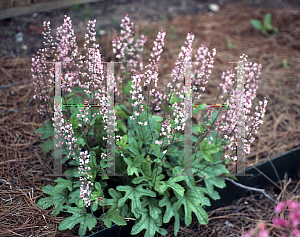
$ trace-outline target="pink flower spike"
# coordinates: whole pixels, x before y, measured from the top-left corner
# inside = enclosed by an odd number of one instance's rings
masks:
[[[292,200],[287,200],[286,202],[288,206],[289,209],[292,210],[299,208],[298,207],[298,203]]]
[[[298,237],[300,237],[300,231],[296,229],[294,229],[292,230],[293,236]]]
[[[285,207],[285,203],[283,202],[279,202],[277,206],[276,205],[274,209],[275,213],[279,213],[282,212]]]
[[[258,237],[269,237],[269,234],[267,230],[265,230],[261,231],[258,235]]]
[[[260,224],[259,222],[258,229],[262,231],[266,229],[266,226],[264,222],[261,222]]]
[[[275,217],[273,220],[273,224],[276,226],[283,227],[288,227],[289,225],[288,221],[287,221],[284,219],[279,217]]]
[[[296,216],[298,216],[295,214],[298,214],[294,212],[290,212],[288,216],[289,216],[289,218],[291,221],[296,220]]]
[[[296,219],[293,219],[291,220],[292,224],[292,228],[295,228],[296,229],[299,224],[299,220],[295,218]]]
[[[243,237],[252,237],[249,233],[245,233],[247,234],[243,235]]]

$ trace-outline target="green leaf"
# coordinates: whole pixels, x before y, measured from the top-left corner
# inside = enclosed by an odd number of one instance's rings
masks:
[[[80,105],[82,104],[83,96],[75,96],[77,97],[73,97],[73,104]]]
[[[221,161],[223,156],[225,153],[225,151],[223,150],[221,150],[216,153],[212,154],[213,160],[214,162],[219,161]]]
[[[156,232],[160,233],[161,235],[165,235],[169,232],[163,228],[159,228],[160,225],[161,227],[161,218],[155,219],[154,219],[149,215],[149,211],[145,208],[136,211],[142,216],[142,217],[139,222],[138,222],[133,226],[131,231],[131,235],[135,235],[139,233],[144,229],[146,229],[146,231],[144,237],[154,237]]]
[[[86,234],[86,230],[88,227],[90,231],[91,230],[96,226],[97,222],[98,221],[94,218],[86,215],[82,208],[74,207],[70,207],[68,206],[67,208],[69,213],[73,213],[74,214],[70,217],[67,217],[66,219],[61,222],[58,228],[60,230],[71,229],[69,230],[73,229],[76,224],[80,224],[79,230],[78,233],[80,237],[82,237]]]
[[[67,105],[74,105],[75,104],[73,98],[69,98],[67,101]]]
[[[45,210],[46,209],[50,207],[50,205],[51,207],[53,203],[52,202],[51,197],[45,197],[47,198],[43,198],[39,199],[38,203],[37,204],[38,206]]]
[[[66,98],[70,97],[76,93],[69,93],[69,94],[64,97],[68,97]]]
[[[84,90],[83,88],[79,87],[74,87],[73,90],[73,92],[77,92],[81,94],[83,94]]]
[[[156,197],[156,193],[152,191],[147,189],[143,189],[143,186],[145,186],[145,184],[141,184],[134,188],[130,186],[118,186],[115,188],[119,191],[123,191],[127,193],[125,195],[123,198],[119,199],[118,206],[119,207],[123,206],[128,199],[131,199],[131,210],[137,218],[141,217],[140,216],[137,212],[138,209],[141,209],[142,205],[141,204],[140,198],[141,196],[145,196]]]
[[[44,149],[44,153],[42,154],[45,154],[51,150],[54,149],[54,143],[53,139],[49,140],[48,140],[41,144],[41,148]]]
[[[200,192],[195,192],[195,190],[188,190],[182,197],[175,193],[176,196],[178,200],[173,205],[173,209],[175,210],[179,210],[182,204],[183,205],[184,205],[185,218],[185,222],[186,226],[190,225],[192,221],[192,212],[194,212],[197,217],[198,220],[201,225],[206,225],[208,222],[208,216],[205,210],[202,208],[200,199],[201,197],[199,193]]]
[[[43,192],[46,194],[51,195],[53,188],[53,186],[49,185],[42,187]]]
[[[152,115],[152,117],[151,118],[158,122],[164,121],[162,120],[164,119],[160,116],[156,115]]]
[[[124,116],[124,115],[129,115],[127,116],[125,116],[125,119],[126,117],[127,119],[130,114],[131,116],[131,114],[126,107],[125,104],[120,104],[122,105],[118,105],[116,109],[119,110],[121,110],[123,113],[124,111],[124,113],[123,118]]]
[[[83,147],[85,144],[85,140],[82,138],[77,138],[77,143],[78,145]]]
[[[201,111],[205,110],[211,106],[207,105],[198,105],[197,107],[193,107],[192,112],[193,115],[197,114]]]
[[[128,142],[129,146],[128,149],[135,155],[133,156],[140,155],[139,146],[137,142],[134,137],[128,137]]]
[[[101,186],[102,185],[98,182],[96,182],[95,185],[96,190],[98,191],[97,194],[99,197],[103,196],[103,192]]]
[[[145,161],[142,163],[142,171],[143,175],[149,178],[151,178],[151,177],[153,174],[151,170],[151,166],[150,162],[147,162],[147,160],[143,160]]]
[[[178,96],[177,98],[175,94],[172,94],[172,98],[171,98],[169,103],[172,105],[176,102],[180,101],[179,100]]]
[[[262,31],[263,29],[263,28],[260,21],[253,19],[250,21],[253,26],[258,30]]]
[[[197,131],[201,133],[205,133],[204,132],[202,125],[200,124],[198,128],[197,126]]]
[[[144,181],[148,182],[147,181],[149,180],[144,177],[137,177],[135,178],[131,181],[131,182],[135,184],[138,184]]]
[[[54,128],[52,123],[48,121],[46,121],[45,124],[46,125],[41,127],[38,129],[34,131],[37,133],[43,133],[45,134],[41,136],[41,139],[45,139],[50,137],[53,136],[54,136]]]
[[[68,188],[70,192],[71,190],[72,192],[72,186],[73,182],[70,180],[59,178],[53,181],[57,183],[57,185],[53,187],[51,194],[53,196],[54,196],[58,193],[62,191],[63,189]]]
[[[166,183],[166,185],[174,190],[178,195],[183,196],[184,194],[185,189],[179,184],[175,182],[179,182],[185,180],[185,176],[177,176],[175,177],[171,177]]]
[[[139,168],[141,165],[144,159],[144,156],[142,155],[137,155],[139,156],[135,156],[133,159],[133,167]]]
[[[173,156],[173,157],[177,157],[178,155],[178,148],[176,146],[172,146],[168,148],[166,155]]]
[[[91,122],[90,123],[91,126],[95,124],[96,121],[101,121],[101,115],[98,114],[93,117]]]
[[[79,125],[77,115],[75,113],[71,115],[70,122],[72,124],[72,128],[74,129],[78,128],[78,123]]]
[[[63,207],[63,205],[68,203],[69,198],[69,194],[67,189],[62,189],[60,193],[55,194],[55,196],[53,198],[53,203],[55,207],[55,210],[51,212],[51,213],[57,215],[62,211]]]
[[[116,209],[109,209],[105,214],[105,218],[103,220],[105,225],[109,228],[111,227],[112,223],[113,222],[119,226],[123,226],[127,225],[126,221],[125,220],[119,213]]]
[[[163,199],[159,201],[159,206],[162,207],[166,206],[166,210],[163,218],[163,222],[165,223],[169,223],[171,218],[174,216],[175,218],[174,229],[174,233],[176,237],[179,230],[180,224],[180,216],[178,212],[179,211],[174,211],[171,200],[166,196],[165,195]]]
[[[146,145],[150,145],[150,144],[152,140],[152,138],[149,127],[148,125],[144,126],[146,125],[139,125],[137,126],[136,126],[134,130],[136,131],[137,137],[136,139],[141,142],[140,148],[139,148],[140,150],[142,146],[142,142]]]
[[[271,25],[271,14],[269,13],[267,13],[264,18],[264,29],[267,31],[271,29],[272,28]]]
[[[213,161],[213,159],[211,155],[212,154],[217,153],[222,147],[222,146],[218,144],[218,145],[213,144],[215,143],[208,144],[209,140],[210,139],[207,139],[203,141],[201,145],[200,143],[200,148],[202,152],[203,158],[208,161]]]
[[[117,127],[118,129],[124,131],[122,132],[127,133],[127,128],[124,123],[120,120],[117,120]]]
[[[70,204],[73,203],[77,204],[79,202],[80,198],[80,190],[78,187],[76,190],[71,193],[70,192],[69,198],[70,196],[69,202]]]
[[[125,88],[124,89],[125,96],[126,94],[130,94],[131,88],[132,90],[131,85],[133,84],[132,80],[129,80]]]
[[[203,193],[205,193],[209,195],[213,200],[219,200],[221,198],[217,191],[213,190],[213,192],[211,193],[208,192],[207,188],[203,187],[196,187],[196,189]],[[211,206],[209,199],[208,198],[208,202],[209,204],[202,202],[203,204],[207,206]]]
[[[160,152],[161,154],[159,146],[155,144],[151,144],[151,148],[155,151],[157,157],[159,158],[160,156]]]
[[[94,150],[90,150],[89,152],[90,158],[90,162],[88,164],[90,167],[92,172],[93,171],[99,172],[97,171],[101,168],[98,165],[96,156],[96,152]],[[95,175],[93,175],[93,178],[95,178]]]
[[[154,219],[162,218],[161,217],[162,209],[160,208],[158,204],[158,200],[156,198],[152,198],[147,196],[145,197],[143,197],[142,206],[143,208],[147,206],[148,206],[148,210],[150,211],[150,216]]]
[[[105,201],[104,199],[103,204],[107,206],[107,205],[111,207],[110,208],[109,210],[117,210],[118,208],[119,213],[123,216],[128,213],[128,206],[129,205],[125,204],[121,207],[118,207],[119,200],[123,197],[121,193],[117,191],[112,188],[111,187],[108,191],[108,192],[112,198],[113,199],[109,199],[105,198]],[[109,228],[111,227],[107,225],[108,229]]]
[[[223,188],[226,187],[225,179],[224,181],[222,178],[218,177],[212,177],[210,178],[205,178],[204,181],[209,194],[212,194],[213,190],[213,186],[215,186],[219,188]]]
[[[154,190],[160,192],[158,193],[162,195],[165,191],[166,191],[168,187],[165,181],[161,181],[165,178],[165,175],[161,174],[156,177],[155,189],[154,187]],[[153,171],[152,180],[153,183],[156,175]],[[180,194],[180,189],[179,192]]]
[[[120,141],[120,144],[123,148],[125,146],[127,142],[127,137],[129,136],[125,135],[123,136],[122,137]]]

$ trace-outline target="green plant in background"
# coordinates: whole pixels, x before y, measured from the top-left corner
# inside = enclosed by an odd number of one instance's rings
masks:
[[[85,19],[86,20],[90,20],[94,15],[94,13],[92,9],[89,5],[85,5],[84,8],[83,15]]]
[[[267,13],[264,18],[264,24],[262,25],[260,21],[255,19],[253,19],[250,21],[253,26],[267,37],[269,37],[271,33],[276,32],[278,32],[278,29],[274,27],[271,26],[271,14],[269,13]]]
[[[281,82],[277,82],[277,87],[281,87]]]
[[[74,12],[78,12],[83,11],[80,13],[75,15],[76,18],[85,19],[86,21],[90,20],[93,16],[94,18],[94,13],[92,9],[89,5],[75,4],[69,9]]]
[[[160,25],[165,27],[167,24],[167,20],[165,15],[159,15],[159,20],[160,18],[159,22],[160,20]]]
[[[283,59],[282,63],[284,68],[288,68],[287,60],[285,59]]]
[[[111,27],[115,29],[117,33],[118,31],[119,33],[119,27],[120,29],[119,25],[120,27],[120,22],[117,18],[113,17],[111,19]]]
[[[230,39],[226,39],[227,47],[229,49],[237,49],[237,46],[231,43]]]
[[[167,17],[166,16],[162,14],[162,15],[159,16],[160,19],[163,20]]]
[[[150,35],[153,29],[154,28],[149,25],[147,27],[147,28],[142,30],[142,34],[145,35]]]
[[[171,39],[175,41],[178,40],[178,35],[177,35],[175,26],[171,25],[170,28]]]
[[[169,223],[171,218],[175,217],[174,234],[178,233],[181,219],[188,226],[192,221],[193,212],[201,225],[208,224],[208,215],[203,207],[212,205],[208,197],[214,200],[221,199],[214,187],[225,188],[225,182],[219,175],[224,175],[236,179],[225,167],[232,157],[224,154],[236,132],[225,126],[235,127],[236,119],[226,120],[227,116],[219,120],[220,111],[212,112],[211,108],[199,107],[193,109],[192,113],[196,114],[207,109],[207,113],[201,118],[200,125],[192,124],[192,160],[191,164],[192,176],[184,175],[185,162],[184,147],[184,132],[185,118],[183,88],[178,98],[175,94],[175,85],[183,84],[183,77],[179,73],[186,67],[182,62],[191,62],[192,43],[195,35],[189,33],[179,55],[173,75],[176,80],[169,87],[169,98],[163,98],[161,91],[156,91],[154,100],[143,100],[152,90],[145,92],[140,89],[140,79],[144,77],[147,85],[151,86],[152,79],[156,82],[160,59],[164,44],[165,31],[158,32],[146,72],[141,74],[143,63],[141,53],[147,38],[143,36],[134,43],[130,21],[127,14],[120,25],[123,29],[119,38],[114,32],[112,44],[113,52],[118,60],[124,63],[120,80],[129,79],[125,86],[122,86],[123,98],[117,93],[120,103],[115,108],[116,115],[122,118],[115,121],[114,134],[116,138],[115,155],[115,173],[124,176],[108,176],[105,170],[111,165],[106,160],[107,125],[106,102],[103,98],[104,84],[105,76],[102,70],[101,55],[94,39],[95,21],[89,21],[88,32],[85,37],[86,43],[84,47],[87,51],[85,55],[79,53],[74,32],[66,29],[72,29],[70,18],[66,17],[63,26],[58,28],[57,44],[51,44],[50,26],[44,23],[48,49],[39,51],[32,61],[32,73],[37,82],[33,82],[36,87],[35,92],[48,103],[44,107],[52,121],[46,121],[44,126],[35,131],[43,134],[41,139],[53,138],[58,129],[53,127],[54,115],[48,111],[50,98],[47,90],[54,85],[45,85],[47,75],[42,74],[53,70],[41,70],[46,68],[44,52],[55,61],[73,60],[76,67],[62,65],[69,75],[79,80],[62,80],[62,105],[80,105],[85,95],[89,100],[84,103],[100,101],[100,106],[95,108],[75,106],[62,107],[61,125],[63,164],[68,164],[70,168],[63,173],[68,176],[54,180],[55,186],[48,185],[42,188],[47,197],[39,199],[37,205],[44,209],[54,206],[52,213],[58,215],[63,212],[72,214],[60,223],[59,230],[72,229],[79,223],[79,236],[84,236],[87,229],[93,229],[98,221],[102,221],[109,229],[114,222],[118,225],[126,225],[126,219],[133,218],[135,222],[130,234],[135,235],[146,229],[144,237],[154,237],[157,232],[164,236],[168,232],[161,227],[162,223]],[[203,72],[200,66],[211,69],[216,50],[208,55],[208,46],[201,47],[204,53],[199,49],[195,59],[205,58],[207,63],[199,66],[192,74],[194,82],[203,75],[210,75],[210,69]],[[257,132],[258,127],[264,114],[267,100],[255,108],[259,113],[253,120],[253,133]],[[230,95],[233,73],[228,75],[221,87],[228,90],[227,100]],[[47,140],[41,146],[44,150],[44,154],[54,149],[54,140]],[[149,103],[153,101],[156,109],[163,111],[164,115],[155,114]],[[249,82],[255,79],[255,73],[249,72]],[[252,100],[256,90],[254,88],[247,99]],[[229,116],[233,114],[228,108],[224,108]],[[128,98],[130,109],[123,103]],[[129,69],[127,62],[133,62],[133,66]],[[193,103],[197,93],[193,93]],[[77,58],[85,58],[84,62]],[[163,101],[163,109],[159,105]],[[56,50],[55,45],[62,50]],[[63,78],[68,77],[63,72]]]
[[[177,47],[181,49],[182,45],[183,47],[182,43],[179,43]]]
[[[16,34],[15,32],[11,31],[5,31],[4,34],[7,35],[12,36]]]
[[[72,11],[76,11],[74,12],[79,11],[82,9],[82,5],[78,4],[73,4],[75,5],[71,6],[70,10]]]

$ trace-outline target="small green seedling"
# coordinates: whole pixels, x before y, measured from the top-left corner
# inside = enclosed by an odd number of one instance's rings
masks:
[[[226,39],[227,44],[227,48],[230,49],[236,49],[237,47],[237,46],[231,43],[230,39]]]
[[[288,68],[287,60],[285,59],[283,59],[282,63],[284,68]]]
[[[175,41],[179,39],[178,38],[176,31],[176,28],[172,25],[170,27],[171,35],[171,39]]]
[[[150,34],[153,29],[151,26],[148,26],[147,29],[143,29],[142,32],[143,35],[150,35]]]
[[[92,9],[89,5],[85,5],[84,8],[83,14],[85,19],[88,20],[90,20],[93,16],[94,18],[94,13]]]
[[[264,26],[262,26],[261,22],[259,20],[253,19],[250,21],[253,26],[258,30],[262,32],[266,37],[269,37],[271,32],[278,32],[278,29],[274,27],[271,26],[271,14],[269,13],[267,13],[264,18]]]
[[[7,35],[12,36],[16,34],[15,32],[11,31],[5,31],[4,34]]]
[[[71,8],[70,10],[73,11],[80,11],[82,7],[82,5],[78,4],[74,4]]]

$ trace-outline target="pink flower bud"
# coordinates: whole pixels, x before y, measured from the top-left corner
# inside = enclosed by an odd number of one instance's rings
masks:
[[[273,223],[275,226],[282,227],[288,227],[289,225],[288,221],[287,221],[284,219],[280,217],[276,217],[273,219]]]
[[[279,213],[282,212],[285,207],[285,203],[283,202],[279,202],[278,204],[274,209],[275,213]]]

